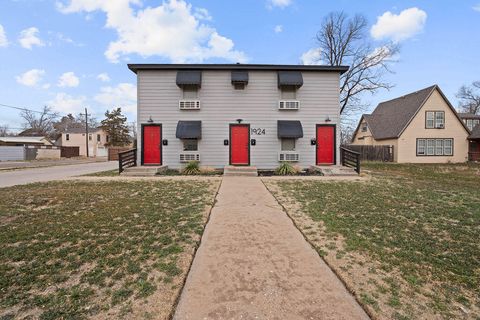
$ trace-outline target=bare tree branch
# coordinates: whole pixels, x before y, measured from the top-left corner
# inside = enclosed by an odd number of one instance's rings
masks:
[[[25,130],[22,134],[27,135],[46,136],[50,138],[53,133],[54,135],[54,122],[60,115],[56,112],[52,112],[50,107],[45,106],[40,114],[27,110],[21,111],[20,115],[24,120],[23,126]]]
[[[456,96],[459,100],[459,106],[461,111],[463,112],[475,114],[480,114],[480,81],[475,81],[469,86],[463,85],[459,90]]]
[[[399,51],[398,45],[391,43],[387,43],[378,48],[374,48],[367,40],[366,32],[368,23],[365,17],[361,15],[356,15],[352,18],[348,18],[346,14],[342,12],[335,12],[329,14],[324,20],[320,30],[317,34],[316,38],[320,51],[320,61],[331,66],[349,65],[350,69],[340,77],[340,105],[342,114],[353,113],[365,107],[361,102],[360,96],[365,92],[374,93],[381,89],[391,89],[393,85],[383,80],[384,74],[392,72],[389,65],[394,62],[393,58]]]

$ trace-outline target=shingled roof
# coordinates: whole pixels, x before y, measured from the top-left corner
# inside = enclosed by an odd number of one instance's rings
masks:
[[[471,139],[480,139],[480,124],[478,125],[476,125],[473,129],[471,133],[468,138]]]
[[[434,85],[418,91],[402,96],[398,98],[383,102],[379,104],[371,115],[366,114],[361,117],[366,121],[372,135],[375,140],[390,139],[395,139],[399,137],[405,129],[433,92],[436,90],[440,93],[457,117],[461,123],[465,126],[458,116],[455,110],[448,101],[437,85]],[[358,131],[358,126],[355,133]]]

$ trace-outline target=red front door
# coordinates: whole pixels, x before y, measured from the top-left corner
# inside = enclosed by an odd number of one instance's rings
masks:
[[[237,124],[239,125],[230,125],[230,165],[249,165],[249,125]]]
[[[331,125],[317,125],[316,143],[316,159],[317,165],[329,165],[334,164],[335,160],[335,126]]]
[[[161,142],[161,125],[145,125],[143,128],[143,165],[162,165]]]

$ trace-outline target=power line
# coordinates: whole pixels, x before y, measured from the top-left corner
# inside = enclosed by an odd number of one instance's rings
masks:
[[[15,106],[4,104],[0,103],[0,106],[3,107],[19,110],[24,111],[28,111],[37,113],[42,114],[44,114],[44,112],[27,108]],[[51,113],[45,113],[45,114],[53,116],[60,117],[60,115]]]

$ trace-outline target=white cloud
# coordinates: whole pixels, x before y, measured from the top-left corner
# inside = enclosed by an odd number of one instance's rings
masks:
[[[320,61],[321,56],[321,52],[320,48],[313,48],[302,54],[301,58],[302,64],[307,65],[317,65],[321,64],[321,59]]]
[[[2,25],[0,25],[0,47],[7,47],[8,45],[8,40],[4,29]]]
[[[478,4],[473,7],[472,6],[473,10],[480,12],[480,3]]]
[[[97,75],[97,79],[98,79],[103,82],[109,82],[111,80],[108,74],[106,73],[102,73]]]
[[[207,9],[203,8],[195,8],[194,11],[195,11],[194,15],[197,19],[202,20],[212,21],[213,19],[211,15],[209,13]]]
[[[92,0],[70,0],[68,4],[57,3],[57,7],[62,13],[85,12],[89,13],[97,11],[105,12],[107,17],[106,27],[115,30],[118,36],[116,40],[110,43],[105,53],[106,57],[112,62],[116,62],[130,54],[138,54],[144,57],[155,56],[165,57],[176,63],[201,62],[210,58],[221,58],[235,62],[246,62],[245,53],[234,49],[234,44],[232,40],[220,35],[214,28],[202,22],[211,18],[207,11],[203,9],[194,9],[183,0],[167,0],[157,7],[148,7],[140,9],[135,9],[131,6],[140,4],[140,0],[120,0],[114,1]]]
[[[73,114],[81,112],[86,106],[86,97],[82,96],[75,97],[65,93],[61,92],[62,93],[57,93],[53,100],[47,101],[47,105],[51,107],[55,111],[63,113],[71,113]]]
[[[284,8],[292,4],[292,0],[268,0],[267,3],[267,7],[270,8],[276,7],[283,8]]]
[[[378,40],[381,39],[390,39],[397,42],[410,38],[422,31],[425,25],[427,17],[426,11],[414,7],[402,11],[397,15],[389,11],[378,17],[377,22],[372,27],[370,31],[373,38]]]
[[[276,25],[274,28],[274,32],[277,33],[279,33],[283,32],[283,26],[281,25]]]
[[[58,84],[56,84],[60,87],[76,87],[79,85],[80,81],[78,77],[73,73],[75,72],[65,72],[59,77]]]
[[[32,87],[36,86],[40,83],[42,79],[45,74],[45,71],[40,69],[32,69],[16,77],[16,81],[21,84],[27,86]]]
[[[36,35],[40,32],[39,31],[36,27],[30,27],[30,28],[23,30],[20,32],[19,41],[22,47],[31,50],[33,46],[37,45],[38,46],[43,46],[46,44]]]
[[[136,86],[130,83],[121,83],[114,87],[109,86],[101,88],[99,93],[94,97],[95,101],[99,102],[103,106],[111,110],[114,107],[121,107],[123,112],[129,112],[133,113],[136,112],[137,98],[137,91]]]

